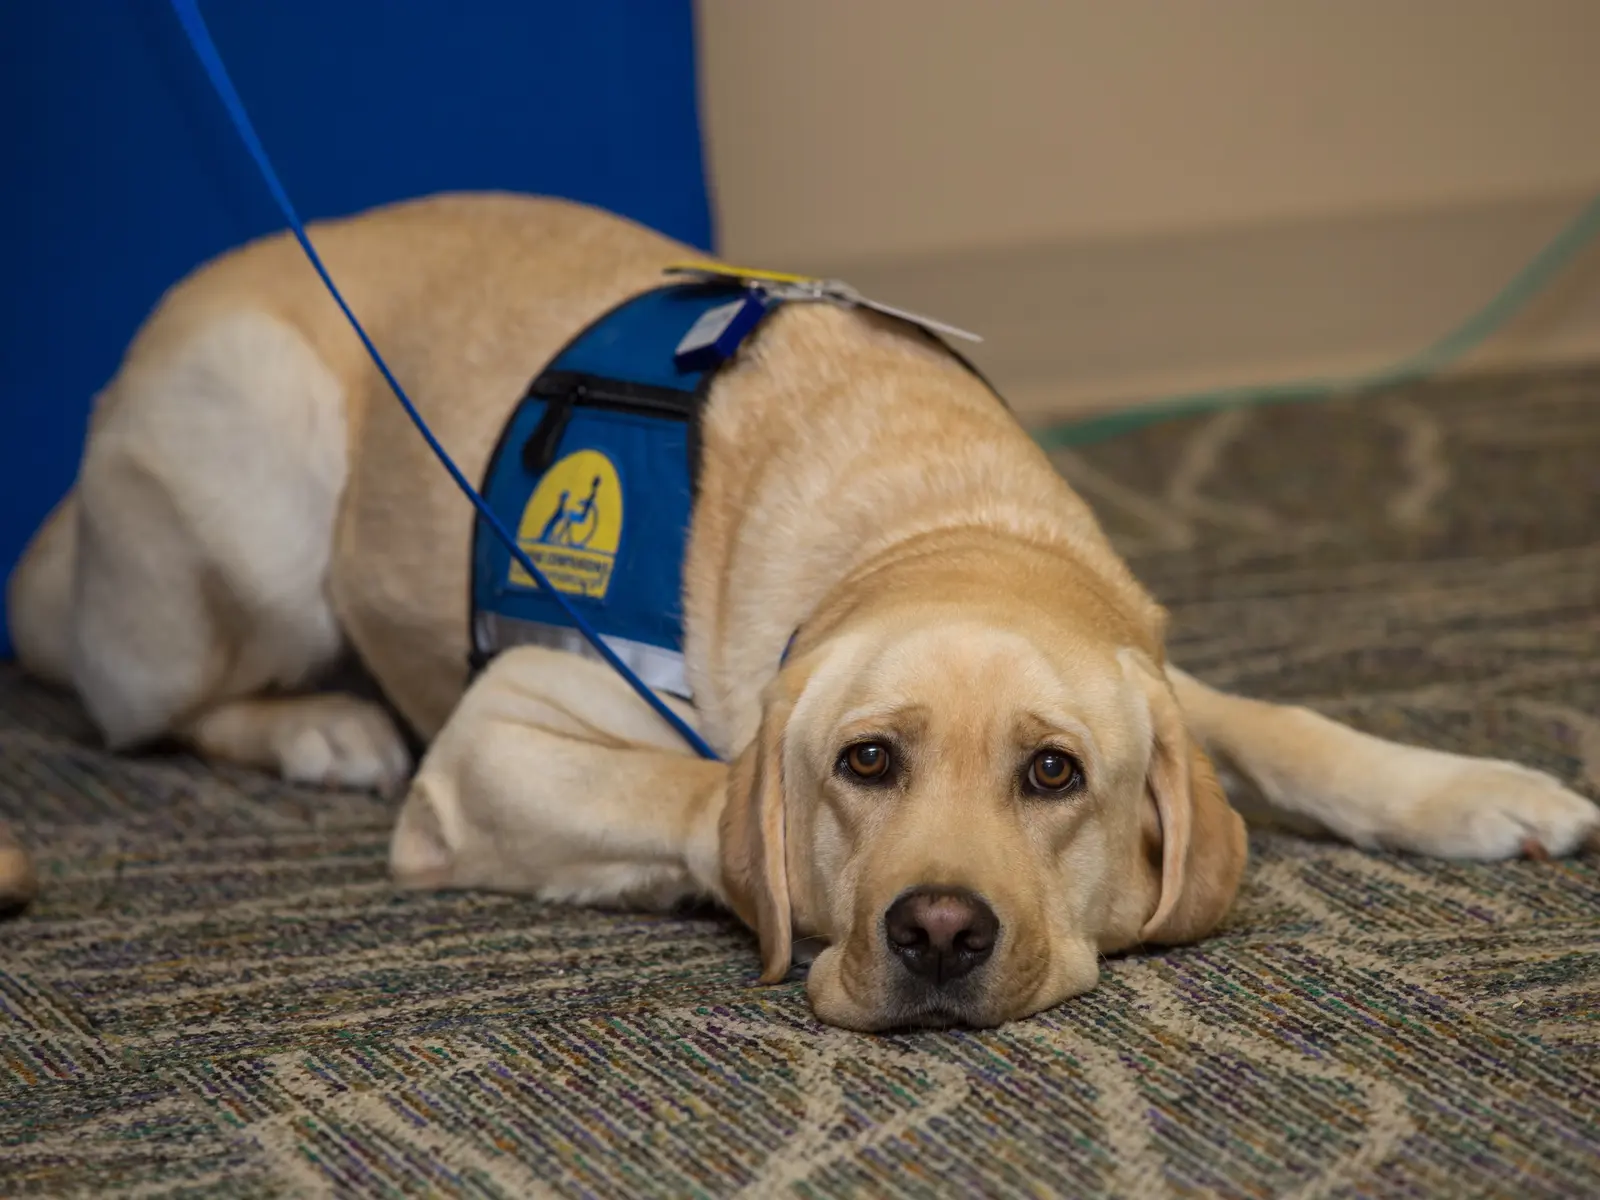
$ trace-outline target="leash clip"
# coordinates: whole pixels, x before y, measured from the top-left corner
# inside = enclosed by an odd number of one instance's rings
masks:
[[[775,301],[833,304],[840,307],[860,307],[915,325],[931,333],[944,335],[972,342],[982,342],[983,338],[974,332],[904,309],[869,299],[853,286],[843,281],[708,263],[683,263],[670,265],[663,269],[666,274],[689,276],[708,282],[721,281],[736,281],[753,292],[758,292]]]

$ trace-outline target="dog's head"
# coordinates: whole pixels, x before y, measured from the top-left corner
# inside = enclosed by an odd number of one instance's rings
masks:
[[[1162,671],[1149,650],[1031,607],[988,604],[905,606],[850,624],[797,653],[767,692],[759,733],[735,766],[721,828],[724,882],[735,910],[759,933],[765,981],[785,976],[798,940],[824,945],[809,971],[808,993],[819,1018],[863,1031],[911,1025],[991,1025],[1041,1010],[1096,984],[1099,955],[1143,942],[1171,945],[1204,936],[1231,904],[1246,856],[1243,823],[1226,802],[1208,760],[1192,742]]]

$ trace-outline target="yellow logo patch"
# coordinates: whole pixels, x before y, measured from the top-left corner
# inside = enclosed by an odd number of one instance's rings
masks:
[[[606,595],[620,541],[623,516],[622,492],[616,469],[608,458],[596,450],[580,450],[556,462],[544,476],[524,509],[516,535],[520,546],[545,575],[553,587],[565,593],[599,599]],[[521,565],[513,561],[509,573],[510,584],[527,588],[538,586]]]

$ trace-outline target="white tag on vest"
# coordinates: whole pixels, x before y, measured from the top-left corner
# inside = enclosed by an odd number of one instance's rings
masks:
[[[732,357],[740,344],[759,322],[767,307],[767,301],[763,294],[752,290],[737,299],[704,312],[683,336],[674,352],[674,364],[680,370],[707,370]]]

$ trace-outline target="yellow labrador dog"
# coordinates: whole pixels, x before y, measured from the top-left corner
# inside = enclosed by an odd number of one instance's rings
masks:
[[[870,312],[810,303],[783,306],[716,378],[702,415],[700,483],[684,570],[685,651],[694,706],[671,701],[729,762],[700,760],[602,663],[543,648],[508,650],[468,688],[469,509],[415,433],[293,242],[280,235],[203,267],[165,296],[97,403],[76,489],[39,532],[9,586],[14,639],[29,670],[74,688],[114,748],[176,734],[204,755],[331,784],[393,788],[410,774],[404,739],[383,708],[312,686],[352,651],[429,748],[400,813],[391,850],[394,874],[411,887],[490,887],[597,905],[662,905],[700,896],[724,902],[758,934],[766,980],[784,977],[797,950],[815,950],[807,991],[820,1019],[853,1028],[1006,1022],[1093,987],[1101,953],[1202,938],[1229,910],[1246,858],[1245,827],[1219,786],[1217,769],[1261,800],[1360,845],[1476,859],[1573,851],[1600,823],[1597,807],[1532,769],[1382,742],[1307,711],[1218,694],[1176,669],[1163,654],[1164,616],[1108,545],[1089,510],[980,381],[938,345]],[[505,421],[533,375],[601,311],[653,286],[686,249],[624,220],[566,202],[486,194],[432,198],[314,227],[313,239],[375,340],[469,478],[480,478]]]

